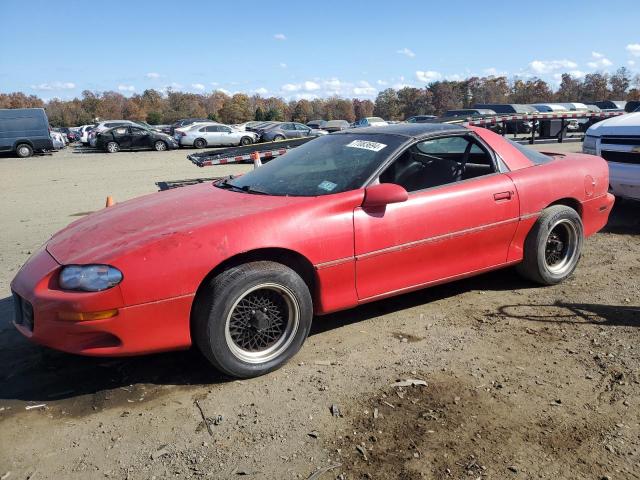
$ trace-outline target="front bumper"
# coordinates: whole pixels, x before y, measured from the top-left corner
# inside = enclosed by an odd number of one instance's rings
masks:
[[[187,348],[191,345],[189,321],[194,294],[137,305],[125,305],[120,286],[100,292],[74,292],[60,289],[57,278],[61,266],[44,248],[34,254],[21,269],[11,283],[14,299],[21,308],[17,308],[13,324],[19,332],[32,341],[54,349],[76,354],[95,356],[120,356],[150,353]],[[61,313],[98,312],[117,309],[117,315],[107,319],[84,321],[61,320]],[[31,319],[22,317],[25,305],[33,311]]]
[[[609,170],[611,192],[615,195],[621,197],[634,200],[640,200],[640,164],[627,164],[612,162],[608,162]]]

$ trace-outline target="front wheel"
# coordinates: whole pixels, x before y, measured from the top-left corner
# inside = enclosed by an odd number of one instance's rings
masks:
[[[201,149],[202,148],[206,147],[207,143],[204,139],[196,139],[193,144],[195,148]]]
[[[295,271],[279,263],[264,261],[258,261],[237,266],[218,274],[200,293],[195,304],[193,320],[193,332],[196,343],[203,354],[218,370],[233,377],[248,378],[262,375],[280,367],[300,349],[308,334],[313,316],[312,299],[307,285]]]
[[[32,156],[33,154],[33,149],[30,145],[26,144],[21,144],[16,147],[16,153],[19,158],[27,158]]]
[[[249,145],[253,143],[252,139],[249,137],[242,137],[240,141],[240,145],[245,146]]]
[[[117,142],[108,142],[106,146],[106,151],[109,153],[115,153],[119,151],[119,146]]]
[[[167,144],[163,141],[159,140],[154,143],[154,149],[157,151],[163,151],[167,150]]]
[[[523,261],[516,267],[518,272],[524,277],[542,285],[552,285],[560,283],[572,274],[576,267],[580,257],[583,243],[583,225],[580,217],[574,209],[563,205],[555,205],[545,209],[538,220],[529,233],[525,242]]]

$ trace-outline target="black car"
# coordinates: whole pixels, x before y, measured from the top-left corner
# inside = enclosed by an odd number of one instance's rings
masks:
[[[176,149],[180,146],[173,138],[166,134],[159,132],[150,130],[135,126],[118,126],[105,131],[98,134],[96,141],[96,147],[110,153],[114,153],[120,150],[136,150],[153,149],[157,151],[163,151],[169,149]]]
[[[405,121],[408,123],[424,123],[434,119],[437,118],[435,115],[417,115],[410,117]]]

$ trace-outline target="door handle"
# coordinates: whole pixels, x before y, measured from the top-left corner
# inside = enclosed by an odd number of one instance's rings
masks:
[[[497,201],[506,200],[510,200],[512,196],[512,192],[511,191],[508,191],[504,192],[494,193],[494,200]]]

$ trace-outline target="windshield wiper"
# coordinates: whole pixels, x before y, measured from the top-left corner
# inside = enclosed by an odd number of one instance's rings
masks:
[[[268,193],[254,188],[248,185],[240,187],[227,182],[232,179],[232,177],[224,179],[223,181],[217,183],[216,185],[220,188],[230,189],[234,189],[245,193],[265,195],[269,195]]]

